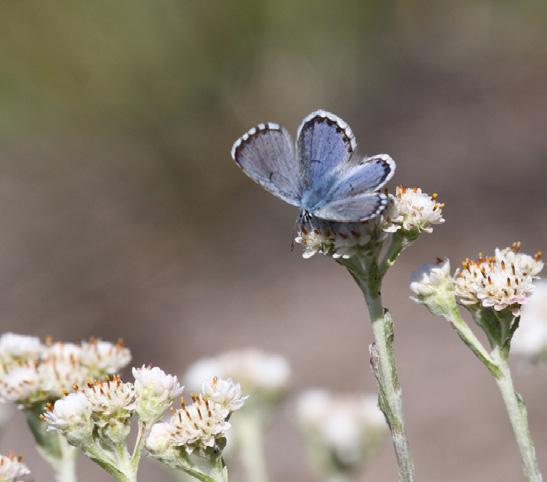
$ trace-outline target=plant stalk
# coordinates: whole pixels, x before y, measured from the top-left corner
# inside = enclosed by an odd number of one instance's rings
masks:
[[[410,450],[403,415],[401,389],[399,384],[393,349],[394,332],[392,319],[388,311],[384,309],[381,296],[381,288],[384,272],[378,267],[375,252],[360,263],[353,261],[344,263],[363,292],[368,308],[374,339],[374,343],[370,346],[371,364],[378,386],[378,394],[379,406],[383,413],[390,429],[399,470],[401,482],[415,482],[415,470]],[[394,251],[391,255],[391,259],[395,259],[397,255]]]
[[[521,457],[523,470],[525,478],[525,482],[542,482],[543,478],[540,471],[534,444],[530,432],[526,406],[519,394],[515,391],[511,373],[508,361],[508,350],[504,350],[496,346],[492,352],[492,356],[499,367],[501,374],[495,379],[500,390],[515,436]]]
[[[241,459],[247,474],[247,480],[253,482],[268,482],[265,456],[264,452],[263,431],[263,421],[258,413],[251,412],[247,414],[242,413],[238,415],[238,419],[235,425],[236,435],[240,448]]]

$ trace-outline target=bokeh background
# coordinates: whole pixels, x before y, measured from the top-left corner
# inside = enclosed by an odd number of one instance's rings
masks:
[[[539,0],[434,2],[420,1],[304,0],[230,1],[164,0],[73,1],[3,0],[0,4],[0,329],[76,341],[92,335],[109,339],[124,338],[134,355],[134,364],[153,363],[180,374],[194,358],[233,348],[254,346],[286,355],[294,370],[292,393],[268,434],[268,456],[273,482],[317,481],[306,464],[293,413],[294,396],[304,387],[323,386],[340,391],[375,390],[366,353],[371,337],[365,307],[349,276],[328,258],[301,259],[298,247],[291,251],[295,211],[263,191],[240,173],[228,156],[232,141],[260,121],[278,121],[293,131],[303,116],[318,106],[336,112],[350,123],[365,154],[388,152],[399,162],[395,182],[421,186],[446,202],[445,223],[406,252],[388,276],[384,297],[396,319],[396,353],[400,367],[406,414],[419,477],[422,482],[515,482],[522,479],[515,445],[494,382],[448,326],[408,300],[408,278],[416,266],[437,256],[450,256],[455,265],[462,258],[521,240],[526,251],[546,248],[547,160],[547,3]],[[547,371],[516,364],[516,383],[526,399],[542,468],[547,472]],[[9,424],[0,449],[23,452],[38,481],[52,481],[18,415]],[[397,476],[391,446],[387,441],[362,475],[362,481],[393,482]],[[82,480],[109,480],[94,464],[83,461]],[[142,480],[169,480],[155,465],[146,463]],[[230,480],[244,481],[236,466]]]

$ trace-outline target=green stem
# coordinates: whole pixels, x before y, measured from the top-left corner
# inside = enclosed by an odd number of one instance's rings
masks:
[[[332,474],[326,478],[325,482],[352,482],[353,480],[354,479],[347,474],[338,472],[333,474]]]
[[[248,480],[254,482],[268,482],[263,441],[263,421],[258,413],[251,412],[247,414],[242,413],[238,413],[238,417],[237,422],[234,427],[240,448],[241,459],[247,473]]]
[[[38,451],[44,460],[50,465],[54,472],[56,482],[77,482],[76,469],[76,465],[77,449],[69,444],[63,436],[56,432],[48,431],[40,418],[40,416],[44,409],[41,403],[28,408],[25,412],[27,423],[34,437]]]
[[[142,454],[142,453],[149,431],[147,425],[141,420],[139,420],[138,425],[138,432],[133,453],[131,457],[131,466],[136,475]]]
[[[522,462],[523,470],[525,477],[525,482],[542,482],[543,478],[539,468],[534,445],[529,428],[526,406],[519,394],[515,391],[508,361],[508,353],[499,347],[495,347],[491,353],[502,373],[495,379],[500,390],[515,436]]]
[[[383,413],[390,429],[399,470],[401,482],[415,482],[415,471],[410,450],[404,422],[401,391],[393,351],[393,342],[394,338],[393,323],[388,311],[384,310],[381,297],[381,286],[384,273],[379,269],[376,259],[376,253],[371,253],[361,264],[351,260],[344,263],[360,287],[366,299],[374,337],[374,343],[370,346],[372,368],[377,381],[379,394],[379,406]],[[396,258],[395,249],[391,255]],[[398,250],[403,249],[400,244]]]
[[[462,317],[460,312],[454,303],[454,307],[450,314],[447,318],[457,333],[460,338],[481,361],[494,376],[494,377],[498,377],[501,373],[499,368],[490,355]]]

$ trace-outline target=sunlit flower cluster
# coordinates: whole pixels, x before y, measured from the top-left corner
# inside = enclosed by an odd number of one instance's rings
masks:
[[[323,473],[352,470],[357,470],[366,458],[381,439],[381,435],[387,431],[387,426],[383,415],[377,406],[376,398],[368,395],[345,396],[332,394],[324,390],[315,389],[303,393],[298,400],[297,413],[299,422],[301,426],[313,460],[318,460],[326,466],[317,468]]]
[[[349,258],[365,251],[370,247],[371,243],[379,242],[387,236],[377,227],[382,225],[383,216],[361,223],[340,223],[327,221],[308,216],[301,218],[298,224],[298,231],[295,242],[303,246],[303,257],[307,259],[318,253],[336,258]]]
[[[22,463],[22,458],[11,454],[7,456],[0,455],[0,482],[23,482],[30,481],[30,471],[26,465]]]
[[[303,257],[308,259],[317,253],[333,257],[346,259],[362,254],[383,241],[391,234],[399,232],[412,238],[423,232],[431,233],[434,225],[444,223],[442,212],[444,204],[437,202],[437,194],[428,195],[419,188],[407,188],[399,185],[396,189],[395,195],[390,195],[390,201],[384,213],[371,220],[361,223],[342,223],[326,221],[310,216],[302,216],[298,222],[298,231],[295,242],[304,246]]]
[[[74,387],[77,391],[67,395],[49,406],[43,417],[49,429],[63,433],[71,443],[82,444],[94,434],[114,444],[120,444],[126,439],[129,433],[130,420],[135,412],[143,416],[142,420],[149,423],[158,420],[182,390],[176,377],[167,374],[157,367],[143,367],[139,369],[134,369],[135,383],[124,382],[116,375],[103,380],[91,382],[82,388]]]
[[[276,399],[283,395],[287,390],[290,377],[290,366],[283,356],[266,353],[253,349],[243,350],[226,352],[215,357],[201,359],[194,363],[187,371],[185,377],[185,383],[192,390],[202,390],[206,393],[214,392],[210,381],[217,377],[227,379],[236,379],[241,385],[245,393],[249,394],[253,400],[256,399],[262,401]]]
[[[522,307],[519,327],[514,336],[511,345],[511,349],[513,353],[535,359],[543,359],[547,360],[547,281],[542,280],[537,282],[533,293],[526,304]]]
[[[496,249],[494,257],[484,257],[480,255],[478,260],[466,259],[462,264],[462,268],[455,273],[455,289],[457,298],[460,303],[473,309],[477,307],[492,308],[497,311],[508,309],[515,315],[520,313],[521,306],[525,303],[532,293],[534,288],[534,282],[543,267],[540,251],[533,257],[520,252],[520,243],[514,243],[510,248]]]
[[[438,259],[436,263],[423,265],[417,271],[413,273],[410,288],[413,295],[411,298],[415,302],[426,305],[430,311],[434,314],[442,316],[449,314],[451,309],[455,307],[454,288],[454,284],[450,269],[450,263],[448,259]]]
[[[71,343],[51,343],[42,344],[38,338],[6,333],[0,339],[0,400],[14,402],[22,406],[28,406],[35,403],[53,401],[72,390],[73,385],[83,386],[88,380],[117,372],[129,363],[131,356],[129,350],[120,342],[115,344],[99,340],[92,340],[79,345]]]
[[[423,192],[421,188],[416,187],[412,188],[408,188],[403,186],[398,186],[386,213],[386,222],[384,228],[385,232],[395,232],[401,230],[407,232],[424,232],[431,233],[434,225],[445,223],[442,212],[444,204],[437,202],[437,194],[429,195]]]
[[[153,427],[147,440],[146,446],[150,453],[170,464],[175,465],[179,450],[183,450],[187,455],[197,451],[203,452],[209,448],[219,446],[223,448],[227,431],[232,427],[228,421],[232,412],[241,408],[245,401],[246,397],[242,395],[241,387],[233,381],[215,378],[206,384],[204,392],[192,396],[192,403],[188,405],[182,400],[182,408],[176,410],[168,421],[156,423]]]

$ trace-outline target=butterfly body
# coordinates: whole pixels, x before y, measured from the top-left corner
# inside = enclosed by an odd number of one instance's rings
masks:
[[[232,157],[247,175],[269,192],[290,204],[299,207],[301,212],[326,220],[342,222],[357,222],[371,219],[381,213],[387,205],[387,195],[377,192],[391,177],[395,170],[395,163],[390,157],[384,154],[358,160],[355,151],[357,146],[355,138],[347,123],[335,115],[325,111],[320,110],[312,113],[304,119],[298,131],[295,147],[286,130],[276,123],[263,123],[251,129],[236,141],[232,148]]]

